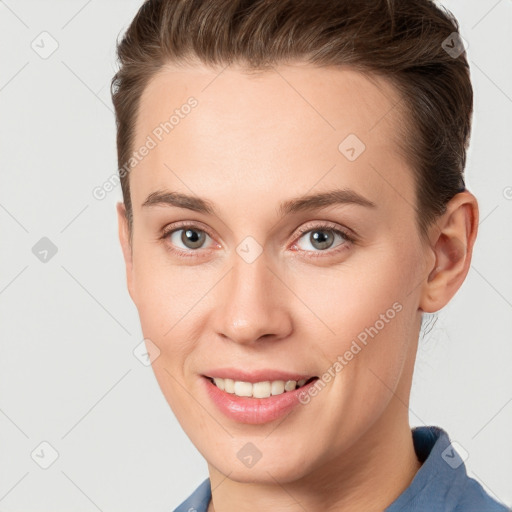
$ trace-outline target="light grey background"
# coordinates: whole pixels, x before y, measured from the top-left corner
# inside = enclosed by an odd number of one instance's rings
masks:
[[[0,160],[1,164],[0,213],[1,244],[0,261],[0,511],[171,511],[207,476],[207,465],[181,429],[161,393],[150,367],[143,366],[131,353],[142,339],[137,313],[127,293],[121,252],[118,246],[115,204],[121,197],[120,186],[100,202],[91,193],[116,171],[115,126],[108,87],[116,66],[114,56],[116,37],[124,30],[140,5],[140,0],[15,1],[0,2]],[[468,47],[475,93],[474,127],[466,174],[468,188],[478,196],[481,210],[480,230],[472,267],[464,285],[420,344],[411,400],[411,425],[441,425],[468,453],[468,472],[502,501],[512,506],[512,342],[512,178],[510,153],[512,109],[512,4],[511,0],[453,1],[443,2],[459,18]],[[31,251],[42,237],[48,237],[59,251],[44,264]],[[46,440],[60,455],[47,470],[36,464],[50,461],[50,449],[39,446]],[[51,50],[52,38],[58,42],[58,49],[45,60],[30,46],[34,40],[39,52]]]

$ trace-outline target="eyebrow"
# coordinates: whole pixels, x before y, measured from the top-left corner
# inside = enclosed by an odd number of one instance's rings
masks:
[[[173,206],[207,214],[215,214],[215,209],[209,201],[201,198],[176,192],[162,191],[157,191],[150,194],[146,199],[142,205],[142,207],[162,206]]]
[[[297,212],[324,208],[330,206],[342,204],[354,204],[375,209],[376,204],[354,191],[349,189],[337,189],[331,191],[315,194],[308,195],[298,198],[285,201],[281,203],[278,209],[278,215],[283,216]],[[198,197],[176,192],[164,191],[157,191],[150,194],[143,203],[141,207],[164,206],[172,206],[187,209],[201,213],[217,215],[215,208],[211,202],[205,199]]]
[[[343,204],[354,204],[375,209],[376,204],[354,191],[349,189],[337,189],[331,191],[315,194],[307,195],[303,197],[286,201],[280,205],[278,212],[281,216],[302,211],[324,208],[329,206]]]

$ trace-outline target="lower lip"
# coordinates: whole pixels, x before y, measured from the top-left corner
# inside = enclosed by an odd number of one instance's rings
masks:
[[[273,421],[283,416],[289,412],[300,403],[299,398],[299,393],[307,392],[308,388],[313,385],[318,379],[314,380],[308,384],[292,391],[287,391],[281,394],[264,398],[240,397],[234,394],[228,393],[220,389],[207,378],[203,376],[202,379],[205,383],[207,393],[223,414],[224,413],[229,418],[242,423],[255,424],[261,424]]]

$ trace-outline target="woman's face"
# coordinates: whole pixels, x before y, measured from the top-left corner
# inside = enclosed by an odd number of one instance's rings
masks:
[[[170,67],[155,77],[142,94],[133,150],[146,146],[139,154],[147,153],[130,173],[133,214],[133,256],[126,255],[129,292],[137,307],[150,352],[160,353],[152,363],[156,378],[179,423],[211,467],[238,481],[283,482],[300,479],[328,463],[353,465],[356,458],[408,424],[408,400],[421,316],[422,290],[433,261],[417,230],[413,175],[399,150],[399,96],[387,82],[376,78],[370,80],[356,71],[298,65],[277,67],[272,71],[249,75],[240,69],[210,70],[199,66],[179,69]],[[215,387],[207,377],[222,377],[245,382],[291,381],[295,376],[320,378],[300,390],[281,393],[283,384],[234,385],[237,393],[277,393],[269,398],[239,397]]]

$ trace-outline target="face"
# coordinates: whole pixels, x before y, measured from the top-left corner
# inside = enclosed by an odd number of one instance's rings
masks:
[[[414,206],[416,202],[412,171],[399,150],[399,113],[393,106],[399,99],[393,87],[382,79],[370,78],[350,69],[317,68],[298,63],[255,75],[241,69],[165,68],[150,83],[142,95],[134,148],[140,148],[151,138],[155,143],[130,173],[133,214],[133,242],[130,255],[125,251],[129,292],[139,312],[142,329],[157,357],[152,364],[162,392],[187,435],[213,468],[238,481],[289,481],[303,478],[329,463],[349,466],[370,447],[407,422],[407,404],[421,316],[421,286],[431,262],[417,230]],[[253,386],[234,383],[236,393],[277,393],[267,398],[240,397],[214,386],[207,377],[231,378],[236,381],[272,383]],[[319,377],[299,390],[282,392],[282,383]],[[175,112],[172,129],[160,127]],[[251,455],[265,464],[249,463]]]

